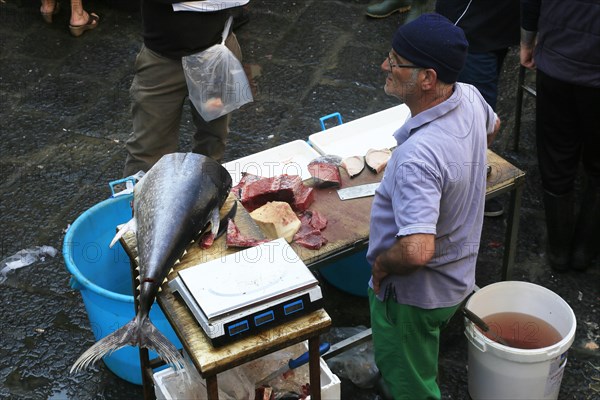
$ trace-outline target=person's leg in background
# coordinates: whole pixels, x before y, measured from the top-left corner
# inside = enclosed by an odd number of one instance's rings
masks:
[[[52,23],[54,15],[58,14],[60,10],[60,3],[56,0],[41,0],[41,4],[40,11],[43,19],[48,23]]]
[[[403,23],[406,24],[416,19],[422,14],[425,12],[425,7],[427,3],[427,0],[412,0],[411,2],[411,6],[410,10],[405,19]]]
[[[498,83],[503,61],[506,54],[507,49],[499,52],[468,53],[465,66],[458,77],[458,81],[471,84],[476,87],[491,107],[496,110],[498,91]]]
[[[188,92],[181,61],[163,57],[143,46],[136,59],[134,78],[131,87],[133,131],[126,143],[127,156],[123,174],[126,177],[134,174],[141,170],[146,171],[152,167],[163,155],[177,151],[179,142],[179,131],[183,105]]]
[[[411,7],[412,0],[385,0],[375,4],[371,5],[367,7],[366,11],[366,15],[373,18],[384,18],[389,16],[397,12],[401,13],[408,12]]]
[[[591,266],[595,258],[597,266],[600,261],[600,158],[597,151],[600,147],[600,120],[597,116],[597,106],[600,102],[600,88],[578,87],[576,91],[576,107],[579,113],[580,128],[579,132],[582,136],[582,162],[586,180],[575,228],[571,264],[572,269],[583,271]]]
[[[73,36],[78,37],[84,33],[89,30],[95,29],[98,25],[100,19],[98,15],[94,13],[89,13],[85,11],[83,7],[82,0],[70,0],[71,6],[71,14],[70,18],[69,27],[70,31]]]
[[[552,78],[539,70],[536,73],[536,142],[538,158],[538,162],[544,195],[544,202],[546,221],[547,243],[547,257],[549,265],[556,271],[563,272],[569,270],[570,258],[575,222],[575,182],[578,170],[582,147],[580,136],[577,106],[574,100],[573,85]]]
[[[385,0],[375,4],[373,4],[367,7],[366,11],[366,15],[373,18],[385,18],[397,12],[401,13],[408,12],[404,23],[407,23],[415,19],[423,13],[427,2],[427,0]]]

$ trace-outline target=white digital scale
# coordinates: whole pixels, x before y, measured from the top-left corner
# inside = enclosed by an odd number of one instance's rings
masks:
[[[170,288],[180,295],[214,346],[220,346],[310,312],[322,307],[322,293],[316,279],[300,258],[285,240],[281,238],[223,257],[179,271],[178,276],[169,283]]]

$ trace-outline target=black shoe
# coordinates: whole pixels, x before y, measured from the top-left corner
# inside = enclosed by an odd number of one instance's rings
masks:
[[[484,215],[486,217],[497,217],[503,215],[504,211],[503,205],[497,200],[495,199],[491,199],[485,202]]]

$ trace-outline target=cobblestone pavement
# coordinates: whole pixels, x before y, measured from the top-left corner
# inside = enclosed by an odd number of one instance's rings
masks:
[[[0,222],[0,260],[23,250],[45,245],[61,250],[65,231],[81,213],[110,196],[107,183],[119,178],[125,158],[124,143],[131,130],[128,93],[135,56],[141,44],[141,21],[136,1],[100,0],[85,1],[85,8],[98,12],[102,18],[98,29],[75,39],[68,33],[68,7],[66,3],[51,25],[45,24],[39,14],[39,0],[0,0]],[[252,75],[257,91],[255,101],[234,114],[226,160],[231,160],[297,139],[303,139],[320,130],[318,117],[339,111],[347,122],[396,105],[382,90],[384,78],[378,67],[389,48],[392,33],[404,17],[398,14],[382,20],[367,19],[363,12],[369,0],[251,1],[250,22],[236,30],[244,51],[244,63]],[[69,274],[60,253],[10,273],[0,288],[0,399],[140,399],[141,389],[114,376],[102,363],[84,373],[70,375],[68,371],[75,359],[94,341],[80,293],[69,286]],[[577,316],[577,330],[562,383],[561,399],[597,399],[600,376],[598,265],[584,273],[554,274],[545,263],[544,219],[533,137],[533,102],[526,98],[520,152],[512,152],[517,56],[512,50],[506,62],[498,108],[505,126],[493,149],[528,174],[522,202],[518,249],[513,279],[536,283],[553,290],[568,302]],[[444,399],[467,399],[467,343],[460,318],[455,318],[443,335],[440,362],[440,381]],[[479,287],[499,281],[504,242],[505,217],[485,220],[477,277]],[[369,325],[367,299],[342,293],[322,280],[327,309],[336,327]],[[376,389],[358,389],[347,379],[342,380],[342,399],[377,399]],[[182,122],[181,149],[188,150],[192,119],[187,111]]]

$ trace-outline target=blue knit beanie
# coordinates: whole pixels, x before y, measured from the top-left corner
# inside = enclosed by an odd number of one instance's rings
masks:
[[[426,13],[409,23],[399,27],[393,37],[392,47],[399,55],[420,67],[431,68],[435,70],[439,79],[447,84],[456,82],[458,75],[464,66],[468,47],[468,42],[462,29],[456,26],[449,20],[440,14],[432,13]]]

